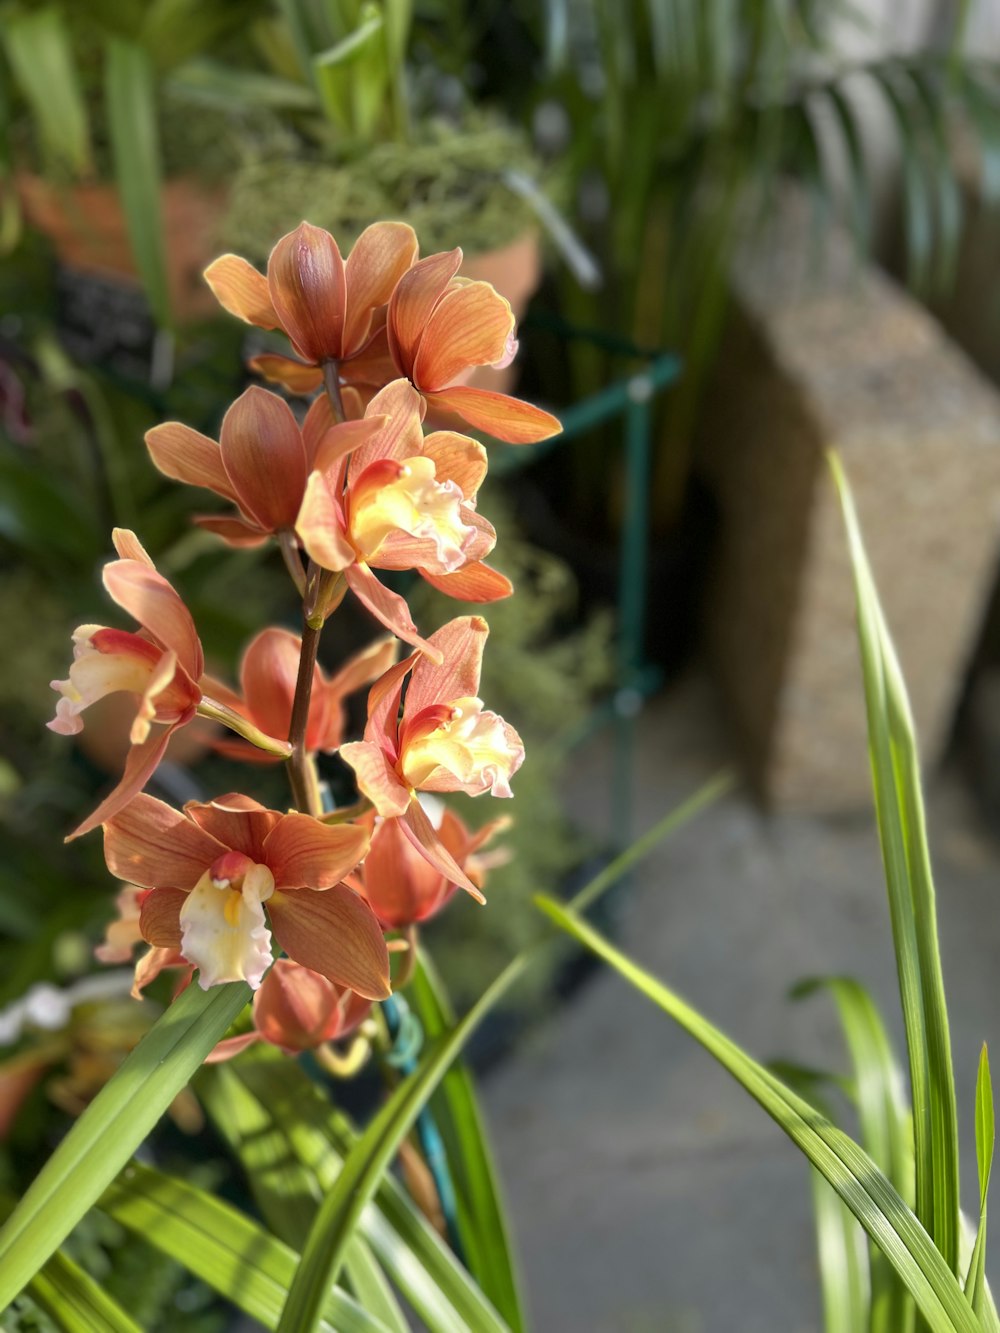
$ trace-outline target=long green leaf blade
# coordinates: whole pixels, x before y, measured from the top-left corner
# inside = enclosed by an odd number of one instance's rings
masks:
[[[507,1325],[390,1173],[382,1178],[371,1207],[362,1214],[360,1228],[387,1273],[429,1329],[446,1333],[457,1327],[475,1328],[478,1333],[507,1333]],[[246,1095],[267,1111],[276,1132],[284,1135],[288,1153],[309,1172],[319,1199],[332,1188],[360,1135],[297,1066],[292,1067],[261,1047],[243,1056],[230,1072],[243,1084]]]
[[[987,1217],[987,1200],[995,1142],[994,1106],[987,1048],[985,1042],[982,1047],[977,1075],[975,1113],[975,1132],[980,1198],[980,1216],[965,1289],[967,1297],[986,1333],[995,1333],[1000,1326],[994,1306],[988,1295],[985,1272]]]
[[[486,1130],[469,1072],[461,1061],[456,1061],[446,1074],[432,1104],[445,1145],[458,1199],[458,1228],[464,1254],[471,1270],[486,1294],[516,1333],[522,1333],[524,1324],[516,1270],[498,1179]],[[428,1038],[435,1039],[455,1025],[455,1016],[441,981],[428,957],[423,953],[411,983],[410,995]]]
[[[849,487],[838,458],[829,456],[841,502],[854,575],[875,804],[886,877],[912,1084],[915,1154],[916,1212],[953,1272],[958,1273],[959,1197],[957,1113],[950,1040],[937,930],[935,899],[927,842],[915,734],[902,675],[884,619],[864,547]]]
[[[51,166],[63,171],[68,169],[77,177],[84,177],[92,171],[90,136],[86,106],[79,83],[69,34],[63,15],[58,7],[52,6],[34,11],[4,12],[0,33],[13,73],[38,125],[42,149]]]
[[[248,1001],[250,990],[243,982],[203,990],[192,985],[173,1003],[123,1063],[59,1145],[0,1232],[0,1308],[5,1308],[53,1253],[114,1178]]]
[[[295,1158],[284,1131],[242,1085],[233,1069],[224,1065],[204,1072],[197,1089],[216,1127],[238,1157],[248,1175],[254,1198],[267,1224],[278,1238],[298,1251],[302,1246],[323,1193],[314,1175]],[[395,1333],[408,1333],[408,1324],[378,1264],[362,1236],[353,1237],[345,1263],[346,1283],[360,1304]],[[284,1081],[292,1077],[294,1066],[283,1056],[273,1076]],[[297,1108],[289,1108],[289,1116],[297,1117]]]
[[[269,1329],[275,1329],[296,1266],[297,1254],[239,1211],[181,1180],[164,1175],[133,1162],[101,1199],[100,1205],[112,1218],[179,1263],[221,1295]],[[331,1289],[316,1326],[325,1333],[387,1333],[386,1326],[365,1311],[342,1291]]]
[[[886,1031],[871,996],[857,981],[842,977],[811,979],[798,985],[792,993],[799,998],[826,989],[835,999],[853,1065],[855,1094],[861,1131],[861,1144],[909,1205],[913,1203],[913,1155],[912,1134],[901,1074]],[[871,1309],[870,1333],[905,1333],[912,1328],[914,1315],[913,1302],[884,1257],[873,1244],[870,1263]]]
[[[537,903],[554,921],[609,964],[661,1008],[710,1053],[767,1112],[829,1182],[889,1260],[912,1295],[933,1333],[974,1333],[980,1327],[956,1279],[922,1226],[874,1162],[848,1137],[673,992],[618,951],[570,909],[545,897]]]
[[[65,1333],[142,1333],[141,1329],[111,1297],[107,1295],[91,1276],[58,1250],[29,1284],[29,1293],[35,1301]]]
[[[171,319],[166,255],[161,208],[162,173],[152,65],[148,54],[138,43],[112,36],[107,42],[105,80],[106,107],[118,190],[126,219],[133,256],[151,308],[161,328],[169,326]]]
[[[279,1333],[310,1333],[316,1329],[324,1295],[336,1278],[343,1264],[346,1247],[364,1209],[421,1110],[480,1021],[524,971],[529,960],[523,953],[506,967],[457,1026],[431,1046],[414,1074],[402,1081],[359,1139],[316,1217],[279,1326]]]

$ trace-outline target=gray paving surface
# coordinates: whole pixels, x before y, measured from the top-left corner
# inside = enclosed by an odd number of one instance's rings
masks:
[[[762,1111],[686,1035],[618,978],[602,973],[564,1009],[542,1022],[483,1089],[515,1227],[532,1318],[537,1333],[807,1333],[821,1328],[807,1170],[804,1161]],[[764,817],[743,794],[734,793],[658,849],[637,873],[621,913],[621,945],[762,1059],[782,1055],[816,1067],[844,1065],[837,1024],[826,1001],[789,1002],[787,988],[805,974],[848,973],[866,982],[879,1002],[902,1052],[895,977],[874,820],[868,815],[830,821],[797,815]],[[972,1108],[979,1044],[985,1037],[1000,1050],[1000,855],[959,776],[945,773],[930,782],[929,814],[963,1131],[963,1195],[968,1209],[976,1198]],[[726,748],[710,689],[696,676],[649,709],[640,728],[635,825],[641,832],[727,760]],[[607,787],[607,746],[596,741],[579,757],[571,796],[582,819],[600,827]],[[993,1273],[1000,1254],[994,1230]]]

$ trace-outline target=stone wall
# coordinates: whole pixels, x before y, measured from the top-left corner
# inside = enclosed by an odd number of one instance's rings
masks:
[[[839,450],[853,488],[872,564],[907,681],[925,761],[937,760],[947,740],[960,687],[995,574],[1000,528],[1000,397],[924,309],[876,269],[856,261],[849,239],[834,230],[815,247],[811,213],[799,195],[789,195],[763,243],[739,258],[733,277],[734,319],[703,421],[702,458],[722,510],[722,536],[709,612],[708,642],[726,704],[744,741],[751,770],[763,795],[779,806],[831,811],[862,807],[870,801],[863,702],[854,621],[852,584],[840,514],[823,455],[827,447]]]

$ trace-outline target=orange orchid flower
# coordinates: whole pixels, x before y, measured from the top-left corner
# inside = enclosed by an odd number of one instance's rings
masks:
[[[425,437],[422,430],[424,406],[414,388],[400,378],[375,395],[365,416],[385,423],[347,458],[335,443],[320,445],[295,528],[308,554],[323,568],[342,572],[351,590],[373,615],[402,640],[426,649],[403,598],[383,586],[372,569],[414,569],[436,588],[464,600],[491,601],[511,594],[508,579],[482,562],[496,542],[496,531],[475,510],[476,494],[486,472],[486,455],[482,444],[455,432],[439,431]]]
[[[449,851],[418,801],[416,792],[464,792],[475,797],[490,791],[494,796],[511,797],[510,779],[523,762],[524,748],[518,733],[498,715],[485,709],[477,696],[488,626],[480,616],[454,618],[428,640],[440,662],[418,653],[391,669],[370,691],[364,740],[341,746],[340,754],[355,772],[358,787],[380,816],[400,818],[402,831],[441,874],[483,902],[483,894]],[[407,673],[411,676],[399,718],[401,695]]]
[[[93,949],[96,960],[109,965],[131,963],[136,945],[145,942],[140,927],[141,906],[149,891],[134,884],[124,884],[116,898],[117,917],[107,925],[104,941]],[[193,970],[176,949],[151,946],[136,962],[132,992],[133,998],[141,999],[143,990],[165,969],[181,969],[187,973],[181,988],[189,982]]]
[[[197,516],[194,521],[234,546],[256,546],[273,534],[293,530],[318,450],[323,447],[325,457],[346,453],[372,437],[384,423],[373,413],[366,420],[335,424],[325,395],[314,401],[301,428],[283,398],[258,387],[250,387],[230,406],[223,419],[218,442],[179,422],[167,422],[150,429],[145,438],[153,463],[164,475],[184,483],[207,489],[237,505],[237,515]]]
[[[244,259],[228,253],[205,269],[205,278],[222,307],[245,322],[268,330],[281,329],[289,338],[299,359],[269,354],[252,359],[251,367],[297,393],[310,393],[323,383],[323,363],[334,362],[344,381],[383,384],[392,374],[385,341],[384,308],[401,275],[413,264],[419,247],[411,226],[401,222],[379,222],[367,227],[361,234],[345,262],[332,234],[305,222],[279,240],[271,252],[265,277]]]
[[[301,638],[287,630],[271,627],[259,632],[245,650],[240,667],[241,695],[209,677],[203,677],[203,685],[214,698],[243,716],[267,735],[285,736],[289,733],[301,648]],[[304,748],[309,752],[337,750],[343,738],[344,702],[349,695],[378,678],[396,662],[398,645],[395,639],[381,639],[352,656],[331,678],[317,665],[314,670]],[[215,740],[213,748],[234,758],[252,762],[271,762],[277,759],[250,743],[233,738]]]
[[[138,709],[130,732],[131,747],[120,784],[69,837],[74,839],[108,819],[141,790],[158,765],[175,730],[193,721],[203,694],[198,683],[204,664],[202,647],[191,615],[173,586],[158,572],[133,532],[116,528],[112,538],[120,559],[105,565],[102,582],[114,601],[140,623],[138,633],[92,625],[79,626],[73,635],[74,657],[67,680],[50,682],[61,696],[49,728],[63,735],[75,735],[83,729],[82,712],[107,694],[122,691],[138,696]]]
[[[143,938],[157,948],[175,950],[198,971],[201,988],[243,979],[256,990],[272,961],[272,934],[291,959],[370,999],[383,999],[390,994],[388,953],[377,919],[368,904],[341,881],[367,852],[368,830],[351,824],[328,826],[306,815],[272,812],[244,795],[232,794],[207,804],[189,803],[182,813],[147,795],[139,795],[105,823],[105,855],[111,873],[150,890],[140,905],[140,928]]]
[[[387,818],[376,821],[369,851],[361,868],[353,876],[385,929],[401,929],[426,921],[439,913],[452,897],[458,886],[416,849],[398,818]],[[477,855],[500,831],[510,826],[509,818],[495,819],[473,833],[452,810],[444,808],[438,822],[432,820],[441,844],[478,889],[482,890],[487,870],[503,853]]]
[[[433,410],[455,416],[498,439],[513,443],[531,443],[561,432],[560,422],[551,414],[524,401],[497,392],[465,386],[462,382],[476,366],[505,367],[517,352],[513,313],[508,302],[488,283],[457,276],[463,255],[461,248],[423,258],[401,276],[389,300],[386,325],[389,350],[398,372],[406,376]]]
[[[282,958],[275,961],[254,997],[252,1008],[254,1031],[221,1040],[207,1059],[210,1064],[231,1058],[261,1039],[288,1054],[316,1049],[328,1042],[340,1040],[355,1031],[371,1011],[372,1001],[289,959]]]

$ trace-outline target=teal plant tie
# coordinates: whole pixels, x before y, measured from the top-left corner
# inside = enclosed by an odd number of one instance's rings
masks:
[[[449,1243],[459,1260],[465,1263],[457,1223],[457,1199],[442,1137],[430,1108],[425,1106],[416,1121],[415,1127],[425,1160],[434,1182],[444,1219]],[[382,1010],[393,1045],[384,1059],[405,1077],[414,1072],[423,1042],[423,1031],[418,1017],[411,1009],[402,995],[394,995],[382,1002]]]

